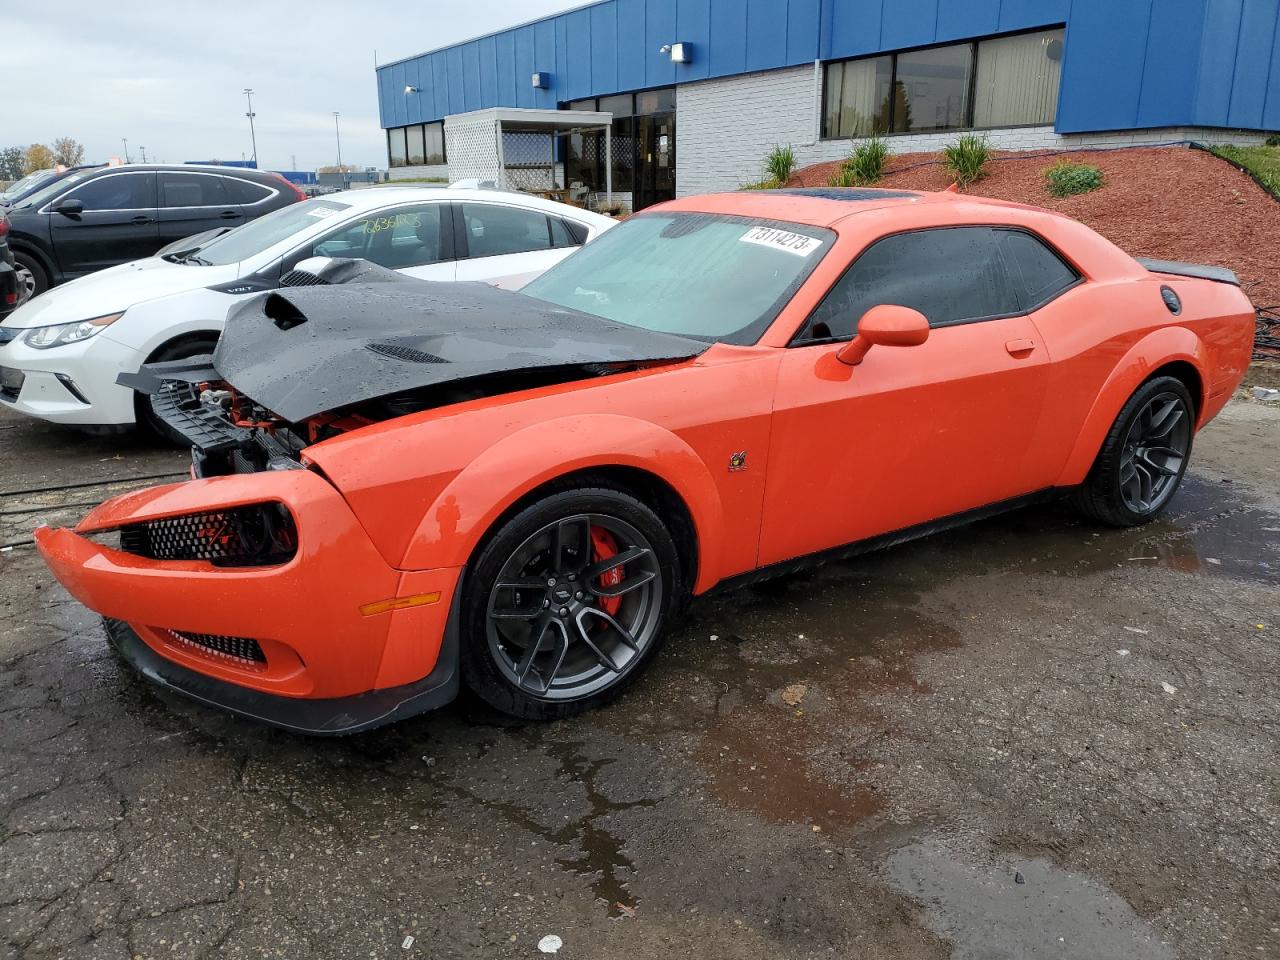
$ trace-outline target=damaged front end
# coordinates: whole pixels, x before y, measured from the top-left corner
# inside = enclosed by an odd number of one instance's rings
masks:
[[[155,414],[193,445],[193,473],[198,477],[302,468],[301,450],[330,437],[407,414],[479,398],[603,376],[693,358],[709,347],[706,342],[631,327],[477,283],[384,282],[380,281],[294,288],[263,294],[232,310],[214,355],[145,365],[137,374],[120,374],[117,382],[150,396]]]

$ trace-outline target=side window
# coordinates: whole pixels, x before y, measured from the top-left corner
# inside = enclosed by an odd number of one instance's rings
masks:
[[[580,245],[582,241],[577,239],[571,231],[567,222],[557,217],[548,217],[551,231],[551,245],[555,248],[561,248]]]
[[[573,238],[573,242],[577,245],[581,245],[586,243],[590,233],[589,229],[581,223],[573,220],[564,220],[564,224]]]
[[[110,211],[155,208],[154,175],[149,173],[134,173],[104,176],[85,183],[71,192],[66,199],[80,200],[85,211]]]
[[[204,207],[225,206],[229,203],[223,179],[215,176],[162,172],[158,173],[160,192],[160,206],[168,208],[185,207]]]
[[[230,202],[245,205],[251,205],[264,200],[271,196],[273,191],[263,185],[236,178],[223,178],[230,195]]]
[[[431,203],[377,211],[346,224],[315,242],[310,251],[302,256],[319,256],[361,258],[391,269],[400,269],[434,263],[443,259],[441,244],[441,217],[446,205],[442,203]]]
[[[886,237],[872,244],[855,261],[823,300],[797,339],[803,341],[850,338],[856,331],[857,320],[873,306],[884,304],[902,305],[921,311],[933,327],[1018,313],[1024,309],[1009,280],[999,242],[1006,231],[985,227],[934,228]]]
[[[463,203],[461,206],[469,258],[477,258],[550,249],[552,244],[548,217],[541,212],[497,204],[475,203]]]
[[[1078,282],[1079,275],[1040,239],[1024,231],[1008,230],[1002,232],[1000,243],[1011,282],[1019,298],[1022,310],[1033,310]]]

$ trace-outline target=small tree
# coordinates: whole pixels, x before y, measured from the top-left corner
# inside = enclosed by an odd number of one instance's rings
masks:
[[[0,151],[0,180],[15,181],[24,176],[24,149],[17,146],[11,146]]]
[[[85,154],[85,147],[72,137],[62,137],[55,140],[50,146],[58,164],[64,165],[69,167],[78,165],[83,162]]]
[[[25,149],[23,164],[23,171],[24,175],[40,170],[54,167],[58,161],[50,149],[42,144],[33,144]]]

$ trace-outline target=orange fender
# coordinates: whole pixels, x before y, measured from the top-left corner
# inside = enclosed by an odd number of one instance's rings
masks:
[[[724,512],[720,494],[705,463],[681,437],[650,422],[612,413],[557,418],[525,427],[489,447],[455,475],[427,510],[412,538],[402,564],[405,569],[465,565],[480,541],[506,509],[535,488],[564,475],[594,467],[633,467],[663,479],[683,499],[692,519],[699,551],[698,576],[694,592],[706,590],[719,579],[720,560],[716,552],[723,538]]]
[[[1197,335],[1185,327],[1175,326],[1153,330],[1133,345],[1116,365],[1098,393],[1057,483],[1061,486],[1074,486],[1084,480],[1096,459],[1105,438],[1127,400],[1157,369],[1172,362],[1185,361],[1195,368],[1203,385],[1206,381],[1205,371],[1211,367],[1204,345]],[[1195,398],[1200,411],[1199,429],[1208,417],[1202,386],[1201,395]]]

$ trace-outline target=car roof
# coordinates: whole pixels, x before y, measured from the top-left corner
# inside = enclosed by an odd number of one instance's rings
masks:
[[[328,194],[313,199],[320,201],[332,200],[346,204],[355,210],[372,209],[393,203],[423,201],[485,201],[495,203],[508,203],[561,216],[575,216],[589,219],[611,219],[593,212],[522,192],[480,188],[460,188],[378,185],[371,187]]]
[[[860,213],[900,206],[941,203],[990,208],[1032,209],[1023,205],[947,191],[916,191],[870,188],[828,188],[796,188],[765,190],[749,190],[689,197],[662,204],[661,209],[666,210],[728,214],[827,227]]]

